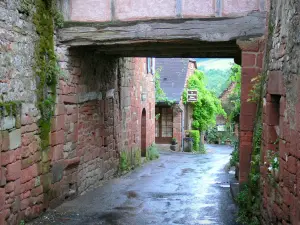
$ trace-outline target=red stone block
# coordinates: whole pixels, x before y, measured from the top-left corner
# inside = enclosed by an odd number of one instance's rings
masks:
[[[292,195],[288,189],[287,187],[283,187],[282,192],[283,190],[283,202],[288,206],[290,206],[292,203]]]
[[[27,125],[21,127],[21,132],[22,134],[31,132],[38,131],[38,127],[34,122],[33,124]]]
[[[64,104],[56,104],[55,111],[54,115],[56,116],[60,115],[64,115],[65,113],[65,108]]]
[[[283,75],[282,71],[270,71],[269,73],[269,77],[268,81],[267,88],[268,93],[275,95],[285,95],[285,89],[283,79]]]
[[[295,157],[291,156],[289,156],[288,159],[287,163],[288,167],[288,171],[293,174],[296,174],[297,170],[297,159]]]
[[[10,141],[9,139],[9,135],[8,131],[3,131],[1,132],[2,140],[2,146],[1,144],[2,151],[6,151],[9,150],[9,145]]]
[[[273,204],[273,209],[275,214],[277,218],[277,219],[281,220],[283,216],[283,212],[281,208],[276,204]]]
[[[256,53],[252,53],[244,52],[242,54],[242,67],[254,67],[256,64]]]
[[[32,188],[31,195],[34,197],[41,195],[43,192],[43,186],[41,185],[37,187],[33,189]]]
[[[25,192],[34,188],[35,182],[35,180],[33,179],[25,183],[20,185],[21,188],[20,189],[21,193]]]
[[[259,53],[257,56],[256,61],[256,66],[260,68],[263,68],[263,63],[264,57],[263,53]]]
[[[268,126],[267,124],[266,129],[268,130],[262,132],[266,132],[266,137],[264,134],[264,136],[266,143],[271,144],[277,143],[276,142],[279,136],[277,135],[276,131],[275,126]]]
[[[77,96],[75,95],[63,95],[62,98],[62,100],[64,103],[77,104],[78,100]]]
[[[5,189],[6,193],[12,193],[10,192],[14,191],[15,187],[15,182],[10,182],[6,184]]]
[[[1,211],[0,212],[0,224],[3,225],[7,225],[6,220],[6,218],[9,213],[9,209]]]
[[[62,144],[55,146],[51,147],[50,156],[50,157],[52,160],[52,162],[57,161],[61,159],[63,159],[63,151],[64,147],[63,144]]]
[[[39,175],[39,169],[37,164],[33,164],[33,165],[23,170],[22,169],[21,183],[23,184],[31,180],[35,177]]]
[[[20,209],[23,210],[24,210],[30,206],[31,202],[32,201],[28,198],[21,200]]]
[[[254,125],[254,116],[244,115],[242,116],[241,114],[240,119],[240,130],[243,131],[253,131]]]
[[[0,211],[3,210],[5,203],[6,193],[4,188],[0,188]]]
[[[21,171],[21,161],[19,160],[11,164],[7,165],[7,177],[6,175],[7,181],[13,181],[18,179],[19,177],[20,179]]]
[[[51,145],[53,146],[61,144],[65,143],[64,142],[64,130],[60,130],[62,131],[59,131],[51,133]]]
[[[255,103],[247,102],[243,102],[241,106],[241,115],[250,115],[252,116],[256,114],[256,110],[257,106]]]
[[[52,118],[51,129],[52,132],[57,131],[63,130],[65,126],[65,115],[59,115],[61,116],[57,116]]]
[[[3,152],[1,154],[1,164],[2,166],[6,166],[8,164],[15,162],[17,157],[16,156],[16,152],[13,150],[5,152]]]
[[[283,96],[281,96],[280,101],[280,116],[284,116],[284,114],[286,110],[286,98]]]

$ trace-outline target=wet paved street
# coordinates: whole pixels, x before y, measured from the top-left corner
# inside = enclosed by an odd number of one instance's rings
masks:
[[[74,200],[66,202],[55,210],[47,213],[31,224],[57,225],[61,224],[68,225],[98,225],[102,224],[113,225],[131,225],[154,224],[160,225],[175,224],[193,225],[204,224],[231,225],[236,225],[235,218],[236,209],[231,199],[229,187],[229,182],[233,179],[234,175],[225,172],[224,167],[229,160],[232,149],[226,146],[220,146],[208,145],[209,153],[205,155],[167,152],[162,152],[159,160],[148,163],[135,171],[120,178],[114,179],[110,181],[105,185]]]

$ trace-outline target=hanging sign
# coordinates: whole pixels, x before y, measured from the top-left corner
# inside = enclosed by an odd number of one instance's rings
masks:
[[[196,90],[188,90],[187,93],[187,102],[197,102],[198,98],[198,91]]]

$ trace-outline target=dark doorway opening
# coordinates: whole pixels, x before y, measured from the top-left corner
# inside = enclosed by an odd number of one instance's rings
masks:
[[[142,112],[141,125],[141,155],[142,157],[146,157],[146,111],[144,108]]]

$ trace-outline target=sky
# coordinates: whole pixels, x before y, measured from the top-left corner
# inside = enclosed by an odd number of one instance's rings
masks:
[[[204,66],[206,70],[213,69],[215,69],[226,70],[231,68],[232,63],[234,63],[234,59],[230,59],[226,58],[227,59],[215,58],[198,58],[196,59],[198,67],[203,66]]]

